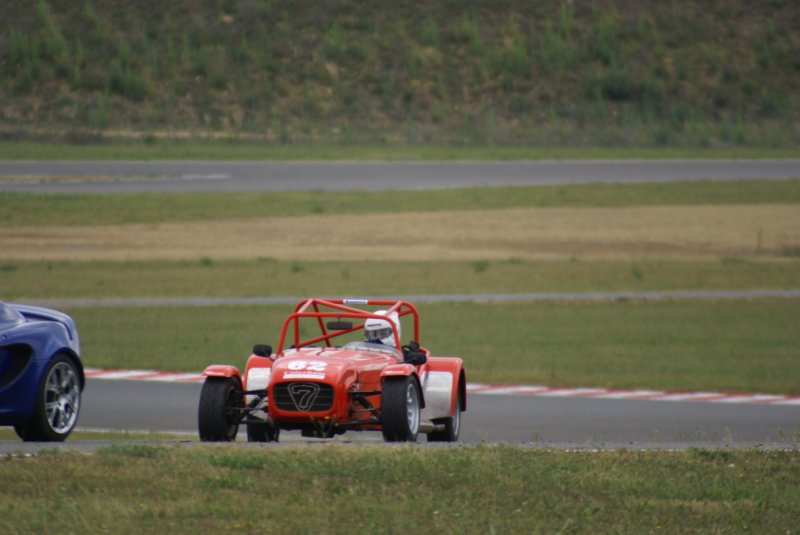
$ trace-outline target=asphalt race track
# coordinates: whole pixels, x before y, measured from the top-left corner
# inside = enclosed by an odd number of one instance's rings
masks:
[[[800,429],[800,408],[795,406],[739,405],[662,401],[531,397],[527,396],[470,394],[468,398],[468,409],[462,422],[462,440],[467,443],[501,442],[514,443],[536,443],[544,445],[598,447],[686,447],[700,444],[742,446],[787,444]],[[178,431],[195,434],[200,383],[168,383],[89,379],[85,392],[79,428]],[[381,440],[380,433],[353,432],[337,437],[335,441]],[[297,440],[300,435],[284,432],[284,440]]]
[[[472,394],[468,396],[468,409],[462,421],[462,441],[467,444],[496,443],[522,444],[537,447],[579,448],[583,449],[646,448],[684,449],[691,447],[764,447],[797,448],[800,429],[800,406],[743,405],[664,401],[531,397],[527,396]],[[201,383],[169,383],[89,379],[84,395],[78,429],[179,431],[196,437],[197,410]],[[351,432],[333,439],[337,443],[382,442],[380,432]],[[44,446],[4,440],[0,445],[0,454],[21,451],[35,451]],[[304,439],[294,432],[281,434],[282,443],[327,442],[317,439]],[[97,444],[86,444],[70,439],[65,447],[91,450]],[[246,440],[243,428],[238,439]]]
[[[358,190],[413,189],[480,186],[589,183],[657,182],[692,180],[780,179],[800,177],[800,160],[636,160],[628,161],[422,162],[135,162],[113,161],[58,161],[40,162],[0,161],[0,191],[73,192],[110,192],[266,191],[289,190]],[[47,182],[46,177],[71,177],[70,181]],[[13,177],[20,182],[4,181],[2,177]]]

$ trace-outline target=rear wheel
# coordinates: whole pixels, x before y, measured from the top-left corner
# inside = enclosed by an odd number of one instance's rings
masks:
[[[382,391],[381,410],[381,421],[384,440],[388,442],[415,442],[419,431],[420,415],[421,404],[418,383],[413,377],[385,379]]]
[[[457,393],[455,410],[452,416],[444,419],[444,429],[440,431],[435,431],[428,434],[427,437],[428,442],[454,442],[458,440],[460,434],[461,416],[461,389],[459,388]]]
[[[221,377],[206,377],[201,393],[198,414],[198,428],[201,441],[235,441],[242,414],[241,410],[244,406],[244,399],[240,380],[236,377],[225,378]]]
[[[72,359],[63,354],[59,354],[51,360],[45,369],[37,393],[36,401],[31,419],[26,425],[14,427],[17,434],[25,441],[64,441],[74,428],[77,422],[80,407],[81,393],[80,376],[77,368]]]

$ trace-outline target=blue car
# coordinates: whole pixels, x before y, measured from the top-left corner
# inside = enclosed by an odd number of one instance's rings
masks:
[[[0,426],[13,426],[20,437],[26,441],[64,441],[77,424],[85,378],[80,356],[78,333],[73,319],[64,313],[45,308],[0,302]]]

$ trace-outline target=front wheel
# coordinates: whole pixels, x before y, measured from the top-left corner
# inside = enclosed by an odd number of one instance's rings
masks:
[[[60,354],[51,360],[45,369],[39,386],[33,413],[30,421],[24,425],[15,427],[15,430],[23,441],[42,441],[55,442],[64,441],[74,428],[77,422],[80,408],[81,394],[81,388],[79,372],[73,360],[64,354]]]
[[[402,377],[402,378],[385,379],[382,391],[381,410],[381,420],[383,437],[386,442],[416,442],[419,429],[421,405],[418,384],[414,377]]]
[[[198,428],[201,441],[223,442],[235,440],[243,413],[244,399],[240,380],[236,377],[206,377],[201,393],[198,414]]]

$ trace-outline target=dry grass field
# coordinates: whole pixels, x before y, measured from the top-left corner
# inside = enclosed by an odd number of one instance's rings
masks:
[[[266,257],[282,260],[449,260],[525,258],[530,259],[641,259],[645,258],[708,259],[729,256],[780,256],[800,244],[800,212],[794,204],[765,205],[604,207],[510,208],[506,209],[377,214],[315,214],[296,217],[267,217],[258,219],[173,222],[150,224],[126,224],[71,227],[43,226],[0,229],[0,246],[4,260],[177,260],[207,257],[230,259]]]

